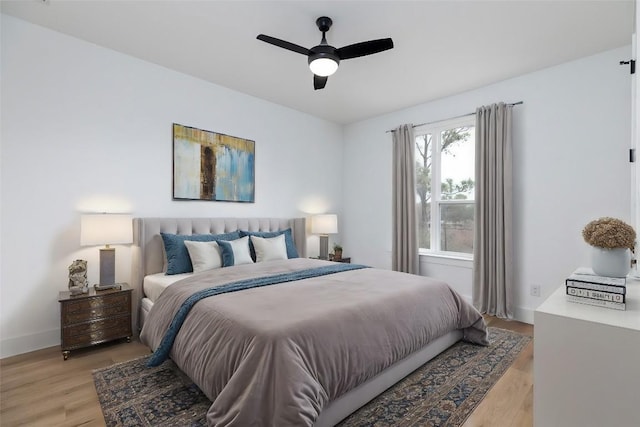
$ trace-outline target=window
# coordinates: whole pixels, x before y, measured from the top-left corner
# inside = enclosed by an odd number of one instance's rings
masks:
[[[416,163],[416,203],[419,239],[419,247],[431,253],[466,254],[473,254],[475,193],[475,117],[471,116],[460,119],[422,126],[415,129]]]

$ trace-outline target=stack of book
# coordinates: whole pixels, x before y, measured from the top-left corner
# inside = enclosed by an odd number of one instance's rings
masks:
[[[566,279],[566,293],[568,301],[619,310],[626,310],[626,278],[622,278],[608,277],[595,275],[591,269],[585,268],[579,268]]]

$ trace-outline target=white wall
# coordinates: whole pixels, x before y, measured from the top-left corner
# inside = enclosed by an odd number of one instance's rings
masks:
[[[60,343],[57,292],[67,288],[68,265],[77,258],[89,260],[89,281],[97,282],[98,248],[79,248],[79,213],[94,211],[125,211],[137,216],[289,216],[328,211],[340,214],[340,236],[335,236],[353,261],[390,269],[391,227],[391,134],[384,132],[400,124],[429,122],[472,112],[477,106],[500,101],[525,101],[514,109],[516,300],[518,318],[531,321],[531,312],[576,267],[590,262],[579,231],[589,220],[606,214],[629,220],[630,192],[628,145],[630,134],[630,80],[627,68],[618,66],[618,61],[629,57],[630,48],[626,47],[343,127],[142,61],[1,14],[0,243],[0,358]],[[171,126],[173,122],[256,140],[256,204],[210,202],[175,202],[171,200]],[[446,279],[462,294],[471,297],[471,265],[465,261],[421,257],[421,272]],[[117,281],[129,281],[130,270],[129,247],[117,247]],[[530,284],[542,285],[541,298],[528,296]]]
[[[629,57],[631,47],[624,47],[505,81],[479,89],[345,126],[343,245],[354,261],[386,268],[391,267],[391,134],[385,131],[404,123],[422,123],[450,118],[475,111],[476,107],[502,101],[507,102],[525,101],[513,109],[514,163],[514,211],[515,285],[516,317],[532,323],[532,312],[576,267],[589,265],[588,245],[582,241],[581,230],[589,221],[601,216],[613,216],[630,221],[630,164],[628,160],[630,133],[630,76],[627,67],[621,67],[618,62]],[[469,262],[421,258],[421,273],[452,280],[454,287],[467,298],[471,297],[471,267]],[[541,297],[529,296],[531,284],[541,284]]]
[[[68,267],[74,259],[88,259],[90,283],[98,280],[98,247],[79,247],[79,212],[130,212],[135,216],[260,216],[285,217],[325,211],[340,212],[341,193],[340,176],[327,172],[326,164],[342,169],[341,146],[343,130],[340,126],[51,31],[2,14],[1,18],[2,52],[2,131],[0,237],[3,247],[0,270],[0,357],[59,344],[59,322],[58,291],[67,289]],[[254,140],[256,144],[256,202],[252,204],[171,200],[172,160],[172,126],[173,122]],[[117,246],[117,281],[130,281],[130,247]]]

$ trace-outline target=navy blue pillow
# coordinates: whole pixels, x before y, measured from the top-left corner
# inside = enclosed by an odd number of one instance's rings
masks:
[[[241,237],[247,236],[251,236],[251,235],[264,238],[270,238],[278,236],[284,233],[287,253],[287,258],[298,258],[299,256],[293,240],[291,227],[287,229],[278,231],[270,232],[259,232],[247,231],[239,230]],[[249,238],[249,243],[251,256],[254,261],[256,260],[256,255],[254,245]]]
[[[233,266],[235,259],[233,251],[231,244],[227,241],[221,241],[217,243],[221,249],[221,253],[222,267]]]
[[[255,262],[250,256],[248,243],[251,238],[244,236],[233,241],[218,240],[217,242],[221,250],[222,267],[226,267]],[[245,242],[241,241],[245,239]]]
[[[228,233],[213,235],[215,234],[184,235],[180,235],[165,233],[160,233],[163,240],[167,261],[167,269],[166,274],[169,275],[184,273],[193,272],[193,268],[189,254],[184,242],[185,240],[205,242],[207,241],[230,240],[234,240],[241,237],[238,230]]]

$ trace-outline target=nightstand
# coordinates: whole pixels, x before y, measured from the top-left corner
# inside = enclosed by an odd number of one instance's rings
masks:
[[[70,351],[118,339],[125,338],[130,342],[132,335],[132,289],[124,283],[121,289],[98,291],[91,287],[88,293],[74,296],[68,291],[59,292],[59,298],[61,313],[61,347],[64,360],[68,358]]]
[[[351,259],[350,257],[344,258],[346,257],[343,257],[339,259],[332,259],[330,260],[334,262],[347,263],[351,263]]]

